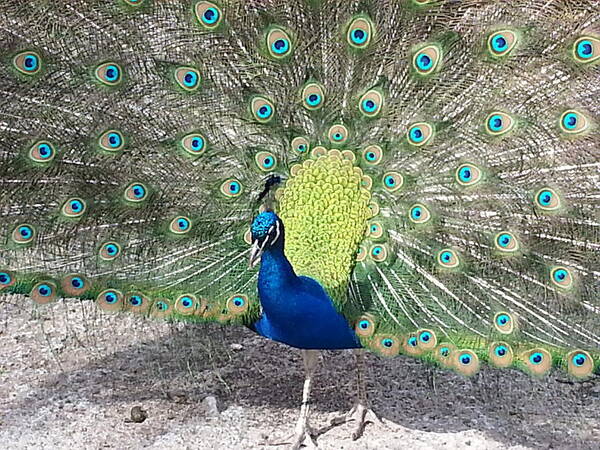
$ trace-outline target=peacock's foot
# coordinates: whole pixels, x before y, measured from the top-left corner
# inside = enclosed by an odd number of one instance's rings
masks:
[[[314,435],[312,428],[308,427],[304,430],[297,430],[295,434],[294,434],[292,446],[289,448],[292,450],[298,450],[303,446],[309,449],[318,449],[318,448]]]
[[[317,450],[318,448],[315,438],[316,434],[314,430],[308,425],[303,429],[296,429],[295,433],[287,438],[277,439],[276,442],[266,442],[267,445],[272,446],[290,446],[289,448],[292,450],[297,450],[303,447],[309,449]]]
[[[355,428],[352,434],[352,439],[357,440],[363,435],[365,428],[368,423],[378,423],[385,425],[383,421],[369,408],[362,404],[356,404],[349,412],[335,417],[330,420],[330,426],[337,426],[349,422],[355,422]]]

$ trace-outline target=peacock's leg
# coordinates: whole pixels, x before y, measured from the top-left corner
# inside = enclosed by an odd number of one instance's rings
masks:
[[[364,431],[366,424],[370,422],[376,421],[381,423],[381,421],[372,410],[367,407],[368,403],[364,370],[364,351],[360,349],[354,351],[356,358],[357,388],[357,399],[355,404],[350,411],[340,416],[334,417],[331,421],[332,426],[339,425],[351,421],[355,421],[356,426],[352,435],[353,441],[361,437]]]
[[[310,447],[316,448],[316,444],[311,435],[311,429],[308,422],[310,406],[310,394],[312,383],[314,373],[318,364],[319,355],[319,351],[315,350],[302,350],[304,363],[305,375],[302,403],[299,417],[296,426],[293,440],[292,449],[297,450],[303,443]]]

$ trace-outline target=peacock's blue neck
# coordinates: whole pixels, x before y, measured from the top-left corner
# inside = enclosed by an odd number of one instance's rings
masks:
[[[258,283],[258,289],[262,307],[266,313],[272,316],[276,316],[283,312],[288,306],[282,300],[281,292],[292,291],[299,286],[300,280],[295,273],[291,264],[285,255],[283,239],[282,236],[277,243],[265,250],[262,255]]]

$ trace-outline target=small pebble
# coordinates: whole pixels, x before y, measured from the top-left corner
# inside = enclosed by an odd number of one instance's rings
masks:
[[[130,412],[130,418],[126,418],[125,421],[127,423],[135,422],[136,423],[141,423],[145,421],[148,416],[146,411],[141,408],[143,407],[139,406],[133,406]]]
[[[204,398],[204,399],[201,403],[201,404],[204,409],[206,416],[213,417],[218,416],[219,412],[217,406],[217,399],[213,396],[208,396]]]

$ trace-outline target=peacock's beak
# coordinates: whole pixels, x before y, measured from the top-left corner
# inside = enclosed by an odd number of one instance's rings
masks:
[[[260,245],[260,241],[255,239],[252,245],[249,260],[249,267],[252,267],[251,268],[256,266],[260,260],[261,256],[263,252],[264,245],[262,246]]]

